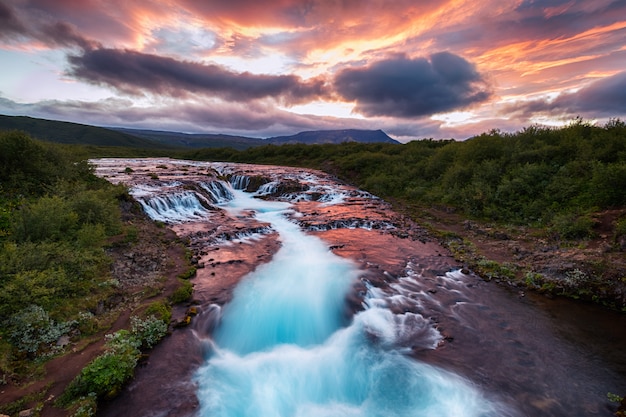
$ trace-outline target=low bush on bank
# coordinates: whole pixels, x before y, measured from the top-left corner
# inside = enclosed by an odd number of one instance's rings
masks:
[[[56,402],[58,406],[66,407],[77,406],[76,415],[82,415],[87,407],[95,413],[96,400],[115,397],[132,376],[143,351],[152,348],[160,339],[166,335],[168,324],[162,320],[152,316],[142,319],[135,316],[131,318],[131,330],[121,330],[106,336],[105,352],[90,362],[70,384]]]

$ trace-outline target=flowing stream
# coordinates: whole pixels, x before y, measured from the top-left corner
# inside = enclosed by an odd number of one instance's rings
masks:
[[[184,161],[165,159],[105,159],[94,161],[99,175],[115,183],[125,183],[151,219],[164,222],[185,240],[201,265],[194,280],[194,298],[200,312],[189,327],[175,331],[151,352],[149,366],[137,369],[135,379],[117,399],[98,411],[99,416],[198,417],[462,416],[547,417],[596,416],[611,417],[616,407],[607,401],[607,392],[626,393],[626,316],[591,306],[529,294],[521,295],[518,289],[498,286],[461,272],[458,263],[426,234],[401,220],[385,202],[356,188],[339,184],[321,172],[293,168]],[[179,317],[184,317],[185,307],[178,307]]]
[[[270,263],[261,266],[242,281],[235,291],[233,300],[225,306],[221,322],[216,329],[206,363],[196,373],[201,416],[245,417],[274,416],[499,416],[506,414],[495,403],[491,403],[466,381],[450,373],[408,358],[396,345],[396,338],[405,333],[406,317],[400,320],[386,308],[378,305],[375,294],[369,293],[366,297],[368,308],[350,320],[344,317],[345,298],[359,272],[354,264],[333,254],[322,241],[301,231],[299,227],[286,218],[287,204],[254,199],[240,191],[235,191],[235,197],[228,205],[228,211],[254,209],[257,219],[269,223],[279,234],[282,245]],[[441,336],[432,328],[425,336],[425,342],[435,348]]]

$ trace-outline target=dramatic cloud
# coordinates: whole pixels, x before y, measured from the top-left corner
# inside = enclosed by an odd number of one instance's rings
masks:
[[[94,46],[98,43],[88,40],[78,33],[73,26],[65,22],[36,17],[27,24],[21,19],[17,15],[14,10],[1,3],[0,4],[0,39],[4,39],[8,42],[18,42],[22,40],[34,40],[50,47],[72,47],[89,48]]]
[[[597,81],[574,93],[564,93],[551,100],[535,100],[513,104],[504,108],[504,113],[514,115],[519,118],[528,118],[535,114],[560,114],[570,117],[583,114],[592,117],[608,117],[626,114],[626,71]]]
[[[72,66],[70,75],[92,83],[108,85],[125,92],[134,94],[151,93],[180,97],[196,94],[208,95],[236,101],[265,98],[276,98],[288,103],[295,103],[315,99],[324,95],[325,85],[323,79],[316,79],[305,81],[294,75],[258,75],[247,72],[237,73],[216,65],[180,61],[170,58],[127,50],[107,49],[86,50],[82,55],[69,56],[69,60]]]
[[[216,103],[211,100],[189,102],[174,100],[166,100],[157,105],[146,107],[135,105],[131,99],[108,99],[94,102],[84,101],[69,101],[49,100],[28,104],[18,103],[0,96],[0,114],[13,115],[22,115],[27,114],[31,116],[66,121],[73,121],[100,126],[124,126],[143,129],[158,129],[189,132],[207,132],[259,137],[266,137],[286,135],[305,130],[332,129],[345,129],[345,121],[337,118],[294,114],[263,103]],[[355,128],[368,129],[381,129],[380,123],[364,120],[353,120],[351,126]]]
[[[0,93],[29,115],[79,121],[138,126],[177,126],[186,131],[254,132],[253,136],[269,136],[283,129],[349,128],[354,126],[380,128],[406,139],[423,136],[464,138],[494,128],[509,130],[533,123],[558,124],[577,116],[597,119],[626,116],[623,99],[626,26],[626,0],[486,0],[478,3],[467,0],[266,0],[197,1],[193,0],[0,0],[0,59],[3,64]],[[110,108],[121,100],[126,104],[115,111]]]
[[[337,76],[334,85],[338,93],[347,100],[356,102],[356,111],[368,116],[386,116],[409,117],[429,115],[465,107],[482,102],[489,98],[490,92],[485,82],[473,66],[463,58],[447,52],[443,52],[431,55],[430,60],[422,58],[414,59],[398,58],[377,62],[366,68],[343,69]]]
[[[0,38],[9,38],[13,36],[22,34],[26,32],[26,29],[23,24],[19,20],[12,9],[0,2]]]
[[[619,114],[626,114],[626,70],[613,76],[600,80],[581,90],[577,93],[571,95],[573,107],[582,111],[590,110],[599,112],[606,115]],[[559,101],[566,103],[569,101],[567,97]]]

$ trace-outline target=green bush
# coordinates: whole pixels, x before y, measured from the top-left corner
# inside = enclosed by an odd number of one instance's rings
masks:
[[[96,415],[97,407],[97,398],[95,394],[91,393],[92,394],[80,398],[74,405],[74,410],[70,417],[93,417]]]
[[[43,197],[29,204],[24,205],[19,211],[18,216],[15,217],[15,222],[13,228],[13,235],[16,241],[21,242],[30,241],[35,242],[47,240],[54,241],[59,241],[74,236],[79,227],[79,216],[72,209],[68,201],[58,196]]]
[[[186,302],[190,300],[192,296],[193,291],[193,287],[190,281],[181,279],[179,279],[180,286],[176,289],[172,295],[171,294],[170,301],[175,304]]]
[[[168,323],[160,319],[150,316],[143,320],[135,316],[131,318],[131,334],[141,342],[140,348],[147,349],[151,348],[157,344],[165,335],[167,333]]]
[[[165,323],[169,323],[171,319],[172,315],[171,306],[163,302],[157,301],[159,302],[154,302],[150,304],[147,308],[145,312],[145,316],[153,316],[158,319]]]
[[[166,334],[167,326],[164,322],[151,316],[143,320],[133,316],[131,320],[131,330],[121,330],[106,336],[105,352],[90,362],[70,384],[57,401],[57,405],[66,406],[90,396],[100,399],[115,397],[127,381],[134,375],[134,371],[141,353],[141,348],[151,348]]]
[[[593,219],[587,214],[564,213],[562,214],[556,215],[552,221],[551,230],[561,238],[566,239],[578,239],[587,238],[593,236],[593,227],[595,223]]]
[[[66,394],[62,395],[59,400],[61,405],[68,405],[73,398],[78,398],[86,396],[92,393],[99,398],[111,398],[117,395],[126,382],[133,376],[140,352],[128,345],[126,350],[109,351],[98,357],[88,364],[81,372],[77,378],[72,381],[65,392]]]
[[[57,323],[49,317],[48,313],[41,307],[37,305],[30,305],[23,310],[16,313],[8,320],[7,326],[9,330],[8,334],[11,342],[18,350],[33,355],[50,350],[55,342],[62,336],[68,333],[77,323],[73,321],[69,322]]]

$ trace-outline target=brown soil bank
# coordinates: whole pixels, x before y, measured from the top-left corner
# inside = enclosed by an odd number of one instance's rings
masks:
[[[616,231],[617,220],[626,218],[626,209],[612,210],[597,213],[594,218],[594,237],[576,240],[565,240],[547,230],[516,226],[507,227],[468,219],[450,210],[432,208],[412,215],[420,224],[425,225],[437,236],[442,244],[451,250],[455,257],[486,280],[498,282],[517,287],[521,290],[537,291],[550,297],[563,296],[579,300],[596,303],[615,310],[626,312],[626,237]]]

